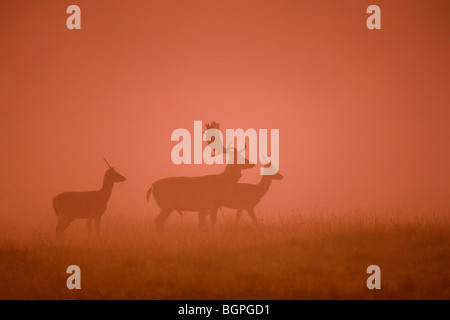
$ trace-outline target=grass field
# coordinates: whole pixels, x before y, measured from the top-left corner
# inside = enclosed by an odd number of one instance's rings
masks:
[[[54,242],[53,220],[33,224],[29,229],[3,225],[0,242],[0,299],[450,299],[450,220],[448,214],[399,213],[389,214],[350,212],[335,213],[294,211],[296,212],[260,215],[261,226],[256,228],[245,218],[237,228],[233,224],[231,211],[219,216],[219,224],[215,230],[200,230],[193,214],[186,213],[183,218],[176,214],[171,216],[163,234],[157,234],[153,226],[154,215],[128,217],[125,221],[120,220],[120,215],[105,215],[101,239],[88,238],[85,223],[80,221],[69,227],[65,244]],[[73,264],[81,266],[81,290],[67,290],[66,285],[66,267]],[[373,263],[381,267],[381,290],[368,290],[366,286],[366,268]]]

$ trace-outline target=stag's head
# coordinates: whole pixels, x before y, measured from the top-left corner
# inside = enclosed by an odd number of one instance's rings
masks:
[[[105,173],[105,179],[109,181],[114,183],[118,182],[122,182],[126,180],[126,178],[117,172],[106,160],[105,158],[104,160],[109,168]]]
[[[242,176],[241,174],[241,170],[248,169],[255,167],[255,164],[250,162],[245,156],[245,155],[240,154],[245,150],[245,147],[241,150],[240,151],[235,148],[229,148],[231,147],[225,148],[224,146],[223,151],[223,152],[234,158],[234,159],[233,163],[227,163],[226,167],[225,172],[231,176],[233,176],[233,179],[240,180],[238,179]]]

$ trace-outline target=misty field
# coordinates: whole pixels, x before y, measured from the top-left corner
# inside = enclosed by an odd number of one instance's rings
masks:
[[[185,213],[183,217],[173,212],[163,233],[157,234],[153,225],[154,214],[127,216],[126,220],[120,219],[120,214],[105,214],[102,229],[102,238],[88,237],[85,222],[80,220],[70,226],[63,245],[54,240],[54,220],[35,222],[26,229],[17,224],[2,224],[0,243],[0,299],[450,299],[450,222],[448,214],[409,212],[386,214],[353,211],[338,213],[294,210],[288,213],[259,214],[260,226],[255,228],[246,216],[237,227],[233,223],[232,212],[225,210],[225,214],[219,214],[217,229],[200,230],[194,213]],[[366,268],[373,263],[381,267],[381,290],[368,290],[366,286]],[[81,290],[67,290],[66,285],[66,268],[73,264],[81,267]]]

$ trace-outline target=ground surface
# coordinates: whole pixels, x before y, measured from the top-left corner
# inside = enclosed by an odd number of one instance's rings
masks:
[[[12,230],[4,231],[0,240],[0,299],[396,299],[450,299],[450,227],[448,215],[422,214],[393,216],[386,214],[362,214],[355,212],[307,214],[297,211],[288,213],[260,217],[261,227],[254,228],[247,218],[237,227],[232,224],[231,213],[221,216],[216,230],[200,230],[193,216],[186,217],[172,216],[163,234],[159,235],[155,232],[151,217],[132,218],[122,221],[117,217],[105,216],[102,239],[88,238],[84,223],[80,221],[70,227],[64,244],[56,244],[51,226],[41,224],[34,227],[26,234]],[[66,289],[66,267],[73,264],[81,267],[82,290],[71,290]],[[382,289],[370,291],[366,287],[366,268],[373,264],[380,265]]]

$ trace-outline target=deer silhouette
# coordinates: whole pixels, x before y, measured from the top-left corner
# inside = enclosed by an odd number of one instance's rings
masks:
[[[228,189],[226,193],[221,198],[221,206],[226,208],[237,209],[235,221],[237,223],[239,222],[241,215],[244,210],[248,213],[254,224],[257,225],[257,220],[254,211],[255,208],[262,198],[268,191],[273,180],[280,180],[284,177],[279,173],[272,175],[263,175],[259,183],[258,184],[236,183],[233,187]],[[263,167],[270,167],[272,163],[268,163]]]
[[[109,168],[104,175],[103,184],[101,189],[96,191],[80,192],[65,192],[60,194],[53,199],[53,207],[57,216],[57,220],[56,235],[58,239],[62,239],[64,232],[74,219],[87,219],[88,231],[89,235],[91,234],[92,220],[94,220],[97,235],[100,235],[100,221],[102,216],[106,209],[108,200],[110,199],[114,183],[124,181],[127,179],[121,175],[104,159]]]
[[[230,189],[234,188],[241,176],[241,170],[248,169],[256,166],[245,159],[241,165],[236,160],[240,153],[234,148],[228,148],[223,147],[223,152],[228,153],[233,152],[235,161],[226,165],[224,172],[217,174],[195,177],[171,177],[162,179],[154,182],[148,191],[146,197],[148,202],[152,192],[156,203],[160,207],[161,211],[155,220],[155,224],[158,230],[162,230],[165,222],[173,210],[180,213],[183,211],[190,211],[199,212],[199,222],[202,227],[205,223],[205,219],[208,214],[211,214],[211,221],[215,223],[217,212],[222,196],[230,192]]]

